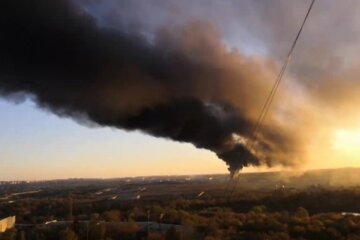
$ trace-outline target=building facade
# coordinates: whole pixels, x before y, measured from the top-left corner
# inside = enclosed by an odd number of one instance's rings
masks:
[[[2,233],[9,229],[14,228],[15,226],[16,218],[15,216],[11,216],[6,218],[5,218],[1,220],[0,221],[0,233]]]

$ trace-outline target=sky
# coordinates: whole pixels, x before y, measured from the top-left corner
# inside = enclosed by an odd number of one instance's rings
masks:
[[[251,144],[251,130],[263,103],[305,14],[310,2],[277,0],[265,1],[208,1],[206,5],[201,1],[146,1],[78,0],[70,3],[76,11],[76,33],[62,27],[62,23],[57,19],[50,27],[56,34],[56,46],[70,46],[70,51],[58,52],[49,46],[51,54],[47,55],[42,42],[51,42],[53,35],[32,36],[25,32],[23,39],[41,42],[33,47],[34,51],[17,51],[28,47],[11,39],[13,26],[4,25],[10,40],[0,40],[0,51],[4,52],[8,62],[0,61],[0,145],[1,149],[0,168],[0,180],[34,180],[79,177],[107,178],[128,176],[227,173],[229,168],[247,171],[262,171],[272,169],[301,170],[317,168],[360,167],[360,114],[356,110],[359,104],[358,55],[360,35],[358,22],[360,3],[354,0],[338,1],[317,0],[301,36],[285,78],[257,141]],[[15,18],[17,11],[26,11],[26,7],[7,9],[11,4],[4,1],[5,18]],[[17,18],[20,30],[23,22],[29,22],[31,27],[38,28],[36,18],[30,10],[30,22]],[[91,49],[76,51],[77,43],[74,39],[84,42]],[[114,37],[130,52],[125,54],[110,39]],[[90,35],[82,40],[81,29],[88,29]],[[110,48],[109,53],[98,52],[98,46]],[[44,9],[53,10],[51,5],[44,3]],[[6,41],[14,44],[4,49]],[[90,72],[94,60],[96,71]],[[72,84],[75,79],[83,88]],[[60,79],[56,76],[66,76],[69,80]],[[95,60],[104,57],[106,63]],[[46,12],[38,14],[47,19]],[[247,147],[249,142],[254,149]]]
[[[37,180],[67,178],[80,178],[84,177],[101,178],[131,177],[136,176],[186,174],[219,173],[226,173],[227,169],[225,163],[219,160],[214,154],[209,151],[196,149],[192,144],[178,143],[168,140],[148,136],[139,132],[127,132],[119,129],[103,128],[90,128],[82,126],[71,120],[60,118],[36,108],[33,103],[29,101],[19,104],[15,104],[0,100],[0,107],[2,117],[0,121],[1,129],[0,145],[2,146],[1,175],[1,180]],[[31,122],[31,127],[27,124]]]

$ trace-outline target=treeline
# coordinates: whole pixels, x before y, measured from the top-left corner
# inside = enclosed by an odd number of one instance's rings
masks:
[[[311,216],[305,208],[299,208],[294,212],[268,212],[265,206],[257,206],[245,213],[238,213],[228,209],[219,207],[206,209],[196,212],[172,209],[171,207],[163,208],[155,205],[152,210],[156,214],[151,218],[166,222],[181,222],[181,229],[173,227],[166,229],[166,231],[156,230],[147,231],[136,223],[136,215],[124,222],[119,220],[123,217],[120,211],[116,210],[109,211],[102,214],[92,214],[90,221],[86,224],[80,224],[75,220],[67,226],[51,225],[40,225],[30,229],[18,229],[14,231],[10,231],[0,236],[0,240],[69,240],[83,240],[87,239],[94,240],[104,239],[109,240],[121,239],[136,240],[140,239],[167,240],[187,239],[224,240],[256,240],[275,239],[280,240],[299,239],[323,240],[332,239],[347,239],[351,240],[360,239],[360,217],[335,213],[317,214]],[[139,208],[135,210],[140,217],[147,214],[148,210]]]
[[[360,188],[328,190],[317,188],[313,188],[306,191],[297,192],[282,190],[270,192],[238,192],[230,197],[215,198],[205,194],[203,198],[181,199],[169,201],[128,201],[130,202],[108,200],[96,201],[82,197],[73,196],[73,198],[27,199],[4,205],[0,205],[0,215],[17,215],[17,223],[28,224],[37,224],[30,227],[19,227],[15,230],[0,235],[0,240],[88,240],[105,240],[126,239],[130,240],[151,239],[175,240],[180,239],[232,240],[299,239],[336,239],[360,239],[360,217],[349,214],[345,215],[341,212],[360,212]],[[152,229],[140,224],[148,221],[160,224],[168,224],[167,227]],[[52,220],[63,221],[68,220],[63,224],[43,224]]]

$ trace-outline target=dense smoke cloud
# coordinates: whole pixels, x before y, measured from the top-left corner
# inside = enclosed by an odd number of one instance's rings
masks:
[[[140,130],[153,136],[167,138],[177,141],[191,143],[197,147],[211,150],[224,160],[232,173],[247,165],[294,165],[303,153],[303,141],[302,134],[294,132],[300,122],[295,122],[294,112],[302,115],[303,109],[287,110],[293,105],[290,101],[270,115],[256,142],[251,142],[252,132],[260,109],[269,91],[277,71],[276,62],[257,57],[250,57],[226,46],[215,26],[201,21],[193,21],[180,24],[170,24],[156,28],[151,34],[145,33],[142,24],[108,24],[106,19],[95,18],[89,13],[93,11],[64,0],[25,0],[2,0],[0,6],[0,94],[8,99],[19,100],[25,96],[30,97],[42,108],[63,117],[70,117],[83,124],[114,127],[129,130]],[[86,1],[86,4],[98,4],[103,1]]]

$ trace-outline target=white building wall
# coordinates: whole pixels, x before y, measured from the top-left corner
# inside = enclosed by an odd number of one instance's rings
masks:
[[[14,216],[13,216],[0,220],[0,233],[2,233],[9,229],[14,228],[15,226],[16,221],[16,217]]]

